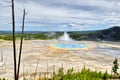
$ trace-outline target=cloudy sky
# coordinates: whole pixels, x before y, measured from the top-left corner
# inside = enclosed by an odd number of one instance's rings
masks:
[[[32,31],[30,30],[37,31],[74,31],[91,30],[95,30],[108,28],[114,26],[120,26],[120,0],[15,0],[15,7],[16,25],[16,30],[20,30],[21,29],[22,15],[24,7],[26,10],[25,31]],[[11,3],[9,2],[12,0],[0,0],[0,30],[11,30],[11,6],[10,8]]]

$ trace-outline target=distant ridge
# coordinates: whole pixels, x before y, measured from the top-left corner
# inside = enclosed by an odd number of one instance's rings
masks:
[[[65,31],[25,31],[25,33],[31,33],[29,34],[33,33],[34,34],[41,33],[54,32],[62,32],[63,33]],[[11,31],[0,31],[0,34],[11,34],[13,32]],[[70,32],[76,32],[87,33],[94,32],[92,31],[67,31]],[[21,31],[16,31],[16,33],[21,33]]]
[[[92,40],[96,41],[100,41],[98,40],[103,41],[101,40],[106,41],[120,41],[120,26],[116,26],[112,27],[108,29],[91,31],[70,31],[66,33],[69,33],[70,37],[75,40],[79,40],[77,41],[82,40],[90,40],[94,41]],[[46,31],[25,31],[26,35],[28,34],[30,37],[34,37],[35,35],[40,38],[42,36],[46,36],[47,38],[46,34],[50,33],[48,32],[54,32],[52,31],[47,32],[49,31],[44,32]],[[64,33],[61,31],[56,31],[55,34],[55,36],[59,37]],[[9,31],[0,31],[0,34],[10,34],[13,32]],[[22,32],[18,31],[16,31],[17,34],[18,32],[18,34]],[[32,34],[34,35],[31,35]],[[52,40],[52,37],[51,38]]]
[[[120,26],[115,26],[113,27],[112,27],[108,29],[101,30],[94,32],[90,34],[88,34],[90,35],[86,37],[86,39],[93,40],[101,40],[114,41],[120,41]]]

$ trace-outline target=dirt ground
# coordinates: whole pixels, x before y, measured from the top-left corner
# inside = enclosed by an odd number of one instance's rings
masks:
[[[90,68],[92,70],[102,71],[103,72],[107,70],[111,75],[111,70],[113,65],[112,63],[116,56],[120,61],[120,43],[118,42],[103,42],[85,41],[76,41],[75,43],[79,44],[82,43],[90,45],[90,48],[86,50],[66,50],[54,49],[49,46],[49,44],[58,43],[63,43],[65,42],[54,40],[25,40],[23,45],[22,58],[21,63],[20,74],[21,76],[26,75],[31,75],[34,73],[47,73],[45,72],[52,73],[53,71],[53,70],[57,72],[60,67],[63,67],[66,72],[68,69],[73,67],[75,72],[78,71],[79,71],[85,66],[86,68]],[[0,53],[3,53],[3,62],[1,59],[2,57],[0,57],[0,76],[11,80],[12,78],[13,80],[13,54],[12,41],[6,41],[0,40]],[[17,55],[18,57],[19,49],[19,43],[20,41],[15,42],[17,43],[16,48],[17,46]]]

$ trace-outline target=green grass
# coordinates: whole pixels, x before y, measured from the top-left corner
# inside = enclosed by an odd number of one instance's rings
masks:
[[[52,38],[49,38],[43,34],[24,34],[24,39],[26,40],[39,39],[43,40],[50,39]],[[13,41],[12,40],[12,34],[1,34],[0,37],[0,39],[5,40]],[[19,40],[21,36],[20,34],[16,34],[16,40]]]
[[[116,79],[120,79],[119,74],[117,77],[113,75],[108,74],[108,72],[106,71],[103,73],[99,71],[100,72],[96,71],[91,71],[90,69],[86,69],[85,67],[79,72],[74,72],[74,69],[73,68],[69,69],[68,69],[67,73],[64,73],[64,69],[62,68],[59,69],[57,75],[54,71],[53,73],[54,73],[52,78],[47,79],[45,78],[41,78],[36,80],[103,80]]]

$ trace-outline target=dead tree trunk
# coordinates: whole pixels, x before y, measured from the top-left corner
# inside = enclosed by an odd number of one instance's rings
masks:
[[[16,49],[15,36],[15,20],[14,7],[14,0],[10,0],[12,1],[12,28],[13,40],[13,50],[14,62],[14,79],[17,80],[16,73],[16,69],[17,71],[16,66]]]
[[[21,58],[22,48],[23,41],[24,33],[24,27],[25,15],[25,10],[24,8],[23,14],[23,18],[22,27],[21,40],[20,44],[19,57],[18,62],[17,75],[17,80],[19,79],[19,75],[20,67]]]

